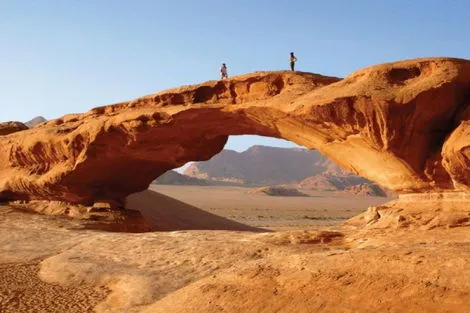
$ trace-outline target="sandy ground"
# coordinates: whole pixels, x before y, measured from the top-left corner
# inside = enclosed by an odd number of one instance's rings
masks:
[[[33,262],[30,263],[0,264],[0,306],[1,312],[6,313],[26,312],[30,313],[41,312],[93,312],[93,307],[97,305],[110,292],[103,286],[84,285],[77,287],[66,287],[56,284],[46,283],[37,276],[41,266],[37,263]]]
[[[321,225],[335,225],[362,212],[370,206],[376,206],[392,200],[394,198],[388,198],[365,196],[360,196],[329,192],[314,191],[299,189],[310,197],[281,197],[247,194],[253,189],[242,187],[210,186],[185,186],[151,185],[150,189],[192,205],[208,212],[234,220],[251,226],[277,230],[316,228]]]
[[[129,199],[129,206],[139,207],[143,215],[153,216],[150,224],[161,227],[166,226],[168,230],[142,233],[118,233],[86,229],[82,220],[20,212],[0,205],[0,312],[179,312],[286,312],[470,312],[470,232],[468,227],[440,228],[425,231],[414,229],[356,229],[339,225],[319,225],[315,219],[306,219],[308,227],[295,228],[302,215],[325,214],[323,204],[316,206],[312,202],[299,205],[300,199],[275,199],[280,212],[276,213],[271,198],[256,199],[256,208],[264,209],[269,219],[256,218],[259,214],[248,205],[246,225],[212,214],[211,206],[226,216],[234,215],[242,222],[241,202],[227,201],[241,196],[240,190],[226,192],[226,198],[213,203],[216,193],[208,189],[199,193],[199,203],[187,203],[161,195],[149,191]],[[346,212],[354,215],[355,203],[350,198],[348,207],[331,206],[331,219],[345,216]],[[266,225],[269,230],[277,229],[283,220],[288,224],[282,231],[261,231],[258,226]],[[283,212],[290,200],[296,202],[290,206],[293,216]],[[180,197],[189,197],[192,193],[185,189]],[[176,190],[163,186],[168,194]],[[330,201],[323,196],[322,203]],[[201,203],[207,203],[205,211]],[[270,203],[262,207],[263,201]]]

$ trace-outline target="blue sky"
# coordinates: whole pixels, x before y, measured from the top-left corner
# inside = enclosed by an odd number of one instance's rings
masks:
[[[341,77],[368,65],[418,57],[443,56],[470,58],[470,1],[459,0],[437,1],[427,0],[402,1],[368,0],[346,1],[244,0],[232,1],[192,0],[152,1],[44,0],[40,1],[0,0],[0,121],[15,120],[26,121],[39,114],[50,119],[69,113],[84,112],[93,107],[127,100],[176,86],[196,83],[217,78],[220,63],[227,63],[230,76],[254,71],[288,69],[288,53],[294,50],[299,60],[296,67],[300,70]],[[251,136],[232,137],[226,147],[240,151],[254,144],[294,146],[288,142]]]

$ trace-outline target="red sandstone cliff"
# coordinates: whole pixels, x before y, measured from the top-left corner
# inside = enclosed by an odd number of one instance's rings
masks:
[[[470,177],[469,156],[470,150],[469,127],[470,61],[447,58],[430,58],[383,64],[362,69],[342,79],[298,72],[260,72],[236,77],[222,81],[211,81],[199,85],[176,88],[130,101],[94,109],[86,113],[67,116],[41,124],[34,128],[0,136],[0,200],[17,199],[50,199],[84,203],[100,200],[121,200],[131,193],[145,189],[156,177],[191,160],[206,160],[221,151],[229,135],[254,134],[287,139],[311,149],[316,149],[346,169],[400,193],[443,191],[469,191]]]

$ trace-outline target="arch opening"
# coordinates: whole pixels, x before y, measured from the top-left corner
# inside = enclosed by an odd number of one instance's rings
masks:
[[[154,181],[149,189],[206,211],[250,226],[274,230],[301,227],[306,228],[340,223],[362,212],[367,207],[380,205],[395,198],[372,182],[343,170],[317,151],[307,149],[286,141],[268,139],[262,136],[230,136],[223,150],[207,161],[199,162],[192,162],[179,172],[169,171]]]

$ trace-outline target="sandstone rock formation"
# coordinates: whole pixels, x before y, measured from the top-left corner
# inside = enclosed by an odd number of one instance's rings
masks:
[[[279,186],[268,186],[264,187],[258,188],[249,192],[248,193],[248,194],[257,195],[276,196],[291,197],[308,197],[308,195],[294,188],[291,188]]]
[[[38,125],[33,129],[0,136],[0,200],[23,199],[49,199],[88,204],[96,201],[121,200],[131,193],[146,189],[155,178],[170,169],[178,167],[192,160],[206,160],[221,151],[229,135],[253,134],[287,139],[309,148],[315,148],[351,172],[359,174],[399,193],[461,191],[469,192],[470,174],[468,164],[469,160],[468,111],[470,88],[470,61],[450,58],[429,58],[382,64],[357,71],[343,79],[298,72],[260,72],[236,77],[222,81],[212,81],[193,86],[185,86],[113,105],[95,108],[86,113],[70,115]]]
[[[444,143],[442,155],[443,159],[443,166],[450,175],[454,186],[465,191],[470,192],[470,117],[468,113],[466,120],[462,121],[459,126],[455,129],[445,143]],[[470,114],[470,109],[466,109]],[[470,101],[467,105],[468,108]]]
[[[181,174],[174,170],[170,170],[161,175],[156,179],[152,182],[153,184],[168,185],[180,185],[186,186],[190,185],[195,186],[240,186],[236,183],[227,182],[223,181],[210,180],[200,179],[182,174]]]
[[[352,218],[346,222],[347,225],[365,228],[395,229],[400,228],[427,230],[438,228],[443,228],[470,227],[470,194],[465,192],[443,193],[435,193],[408,194],[402,195],[397,199],[380,206],[370,207],[363,213]]]
[[[321,174],[306,178],[297,184],[298,188],[305,189],[317,190],[330,191],[338,191],[343,190],[351,186],[370,183],[368,180],[361,177],[350,174],[343,174],[327,172]]]
[[[378,186],[374,184],[370,184],[364,183],[362,184],[361,184],[350,186],[346,188],[341,192],[346,193],[358,195],[369,196],[387,197],[387,193]]]
[[[20,122],[19,122],[11,121],[13,122],[8,122],[0,123],[0,136],[8,135],[9,134],[20,131],[28,129],[28,127],[24,124]]]
[[[184,175],[172,170],[166,172],[153,181],[154,184],[171,185],[197,185],[206,186],[210,184],[206,181],[206,180],[188,176]]]
[[[307,178],[298,183],[295,187],[302,189],[307,189],[321,191],[333,191],[351,194],[368,196],[391,197],[396,197],[395,193],[372,182],[359,176],[344,172],[328,171],[327,172]]]

